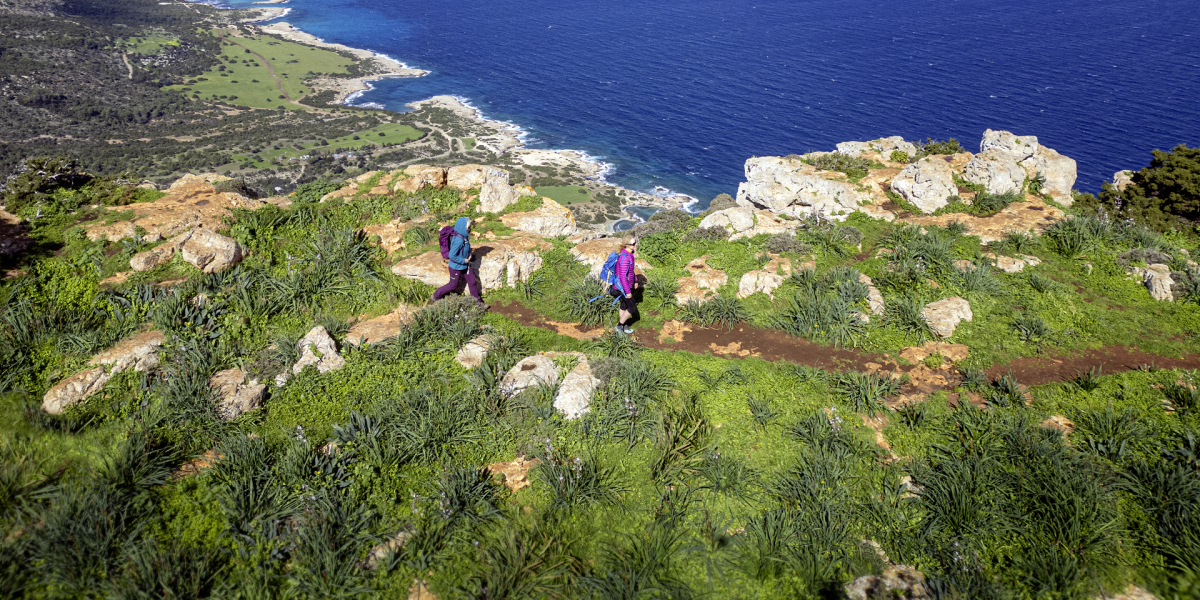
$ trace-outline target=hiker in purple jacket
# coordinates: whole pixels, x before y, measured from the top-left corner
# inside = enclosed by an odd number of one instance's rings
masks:
[[[635,269],[635,257],[637,242],[636,238],[623,246],[618,255],[614,271],[618,281],[610,287],[609,294],[619,300],[619,322],[615,329],[617,333],[627,335],[632,334],[634,330],[629,326],[631,322],[640,318],[634,296],[634,290],[638,285]]]
[[[449,242],[449,248],[446,254],[448,260],[449,282],[434,293],[432,300],[436,301],[451,293],[459,293],[465,279],[470,295],[483,304],[477,275],[471,265],[475,258],[469,240],[469,234],[471,219],[467,217],[460,217],[455,224]]]

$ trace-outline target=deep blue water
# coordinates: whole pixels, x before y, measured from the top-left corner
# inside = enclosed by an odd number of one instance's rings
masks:
[[[433,72],[426,78],[384,81],[362,98],[401,111],[406,103],[441,93],[464,97],[490,117],[511,121],[529,131],[532,146],[581,149],[615,165],[610,181],[643,191],[657,184],[707,200],[719,192],[735,193],[747,157],[831,150],[837,142],[900,135],[907,139],[955,137],[974,152],[986,127],[1039,136],[1041,142],[1079,161],[1079,189],[1095,191],[1116,169],[1145,167],[1153,150],[1200,143],[1200,8],[1194,0],[1060,0],[908,0],[900,3],[857,0],[657,0],[559,0],[291,0],[287,21],[326,40],[371,49]]]

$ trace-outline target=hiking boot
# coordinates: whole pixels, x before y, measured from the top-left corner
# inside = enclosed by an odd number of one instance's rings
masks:
[[[634,333],[634,329],[632,327],[626,326],[625,325],[623,332],[627,335],[631,335]]]
[[[614,329],[615,333],[619,335],[626,335],[626,328],[621,325],[618,325],[614,327]]]

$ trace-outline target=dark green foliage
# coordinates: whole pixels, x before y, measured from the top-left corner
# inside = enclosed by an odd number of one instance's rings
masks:
[[[646,297],[657,300],[664,303],[674,301],[677,292],[679,287],[676,279],[653,274],[648,274],[644,292]]]
[[[299,185],[291,195],[292,201],[296,203],[314,203],[319,202],[322,197],[343,187],[343,181],[319,179]]]
[[[1022,313],[1016,316],[1013,321],[1013,326],[1022,342],[1039,342],[1043,341],[1052,334],[1052,330],[1040,316]]]
[[[608,358],[614,358],[629,359],[634,357],[642,347],[633,337],[623,334],[619,334],[610,330],[604,332],[594,343],[594,348]]]
[[[674,261],[677,257],[681,244],[678,232],[669,230],[650,234],[639,238],[638,245],[638,254],[648,260],[653,266],[663,266]]]
[[[540,270],[529,276],[525,281],[517,281],[516,287],[521,296],[527,300],[531,300],[542,297],[545,293],[547,282],[545,275]]]
[[[475,562],[477,569],[457,591],[465,598],[482,600],[501,599],[570,598],[571,584],[583,571],[583,561],[578,557],[571,541],[543,529],[505,527],[494,535],[484,538],[478,548]]]
[[[722,193],[713,198],[708,207],[706,212],[714,212],[736,207],[737,204],[734,198],[728,194]]]
[[[910,402],[897,407],[895,410],[898,414],[902,423],[911,429],[916,429],[922,426],[928,420],[929,414],[928,406],[923,402]]]
[[[577,458],[560,461],[551,458],[534,469],[533,473],[548,497],[548,507],[555,509],[568,509],[596,504],[618,504],[624,487],[616,480],[613,469],[600,467],[593,459]]]
[[[959,284],[963,290],[970,292],[976,292],[990,294],[996,294],[1001,288],[1001,283],[991,273],[991,268],[987,265],[974,265],[970,268],[959,271]]]
[[[924,305],[919,298],[911,296],[902,296],[889,299],[887,310],[884,317],[886,322],[894,326],[899,330],[919,342],[932,338],[933,334],[928,323],[922,315]]]
[[[133,600],[189,600],[209,597],[218,585],[226,567],[225,561],[215,550],[188,546],[177,540],[167,544],[151,539],[147,539],[127,549],[127,563],[118,571],[112,574],[112,579],[106,586],[109,597]]]
[[[610,544],[605,546],[601,554],[602,559],[592,573],[583,577],[581,583],[597,600],[613,600],[635,598],[667,598],[675,600],[688,600],[694,596],[689,586],[678,571],[678,562],[684,549],[684,540],[681,532],[671,528],[655,527],[645,534],[626,536],[624,545]]]
[[[678,235],[688,228],[692,222],[693,216],[680,209],[657,212],[651,215],[646,221],[635,226],[632,231],[633,235],[640,240],[653,235],[665,233],[674,233],[676,242],[680,239]],[[644,251],[639,240],[639,251]]]
[[[692,229],[684,235],[682,241],[685,243],[702,243],[728,240],[729,232],[722,227],[715,226],[713,227],[708,227]]]
[[[1052,279],[1039,273],[1031,272],[1029,275],[1029,282],[1031,287],[1037,292],[1044,293],[1054,290],[1057,286],[1056,282]]]
[[[1148,432],[1132,409],[1116,410],[1110,402],[1103,410],[1085,410],[1076,415],[1074,419],[1078,434],[1087,450],[1112,461],[1118,461],[1133,453],[1144,439],[1148,436]]]
[[[1000,252],[1009,253],[1027,253],[1032,251],[1038,245],[1038,239],[1029,232],[1015,230],[1007,232],[1002,240],[993,246]]]
[[[901,381],[885,373],[846,372],[837,375],[835,379],[837,388],[843,399],[849,403],[855,411],[872,415],[885,410],[884,400],[888,397],[897,394]]]
[[[1184,415],[1189,415],[1196,414],[1200,409],[1200,388],[1196,388],[1196,382],[1191,378],[1185,383],[1169,382],[1165,385],[1163,390],[1166,397],[1171,403],[1175,410]]]
[[[703,489],[726,496],[733,496],[745,501],[753,497],[757,481],[757,477],[751,469],[735,456],[722,456],[719,448],[714,448],[704,454],[703,460],[696,467],[696,471],[704,480],[699,489]]]
[[[703,327],[710,327],[714,325],[720,325],[731,331],[736,324],[747,319],[750,315],[739,299],[719,297],[703,302],[691,300],[686,304],[681,306],[681,320],[699,325]]]
[[[767,427],[777,414],[772,408],[769,400],[758,395],[752,395],[747,398],[748,407],[756,424],[761,430],[765,432]]]
[[[817,276],[812,270],[801,270],[792,274],[791,282],[799,289],[787,302],[775,321],[778,327],[792,334],[843,347],[855,346],[863,333],[864,325],[859,316],[865,310],[858,307],[867,294],[867,287],[858,280],[858,271],[848,268],[835,268],[823,276]]]
[[[854,182],[867,175],[869,168],[881,166],[862,157],[848,155],[837,152],[817,154],[801,160],[821,170],[839,172],[843,173]]]
[[[1024,406],[1028,399],[1028,391],[1026,387],[1020,384],[1011,372],[996,380],[985,392],[985,400],[991,406],[1007,407]]]
[[[918,148],[921,153],[929,155],[952,155],[966,151],[955,138],[951,138],[945,141],[935,140],[931,138],[926,138],[925,142],[917,141],[911,142]]]
[[[567,288],[561,297],[560,308],[570,319],[585,326],[594,326],[603,324],[615,318],[617,310],[614,300],[609,294],[609,286],[597,278],[590,277],[568,283]]]
[[[1200,149],[1179,145],[1169,152],[1154,150],[1150,164],[1133,175],[1132,181],[1123,191],[1119,191],[1111,184],[1105,184],[1099,199],[1086,204],[1091,208],[1102,209],[1121,219],[1132,219],[1157,231],[1182,228],[1186,231],[1189,225],[1200,219]]]
[[[662,434],[656,439],[657,459],[651,463],[650,474],[655,481],[662,482],[672,481],[683,473],[693,471],[704,459],[704,455],[712,433],[712,428],[702,412],[697,395],[689,395],[684,400],[682,405],[664,415],[662,422]]]
[[[802,255],[806,255],[811,253],[813,249],[811,245],[797,239],[794,235],[784,234],[774,234],[767,239],[762,246],[765,252],[776,254],[791,253]]]
[[[1096,367],[1086,371],[1078,372],[1076,376],[1072,381],[1075,386],[1081,390],[1086,392],[1090,392],[1094,391],[1100,387],[1100,377],[1102,373],[1102,367]]]

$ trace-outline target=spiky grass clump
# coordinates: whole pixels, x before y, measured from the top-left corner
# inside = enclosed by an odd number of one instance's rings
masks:
[[[560,309],[572,320],[584,326],[590,327],[604,324],[613,320],[618,309],[609,295],[609,286],[604,283],[597,278],[589,277],[569,284],[560,299]]]
[[[561,461],[552,458],[535,468],[533,472],[547,498],[549,508],[560,510],[592,505],[612,505],[619,504],[625,488],[616,477],[616,472],[611,468],[601,467],[594,459],[577,457],[571,460]]]
[[[681,320],[699,325],[703,327],[710,327],[714,325],[720,325],[731,331],[733,326],[749,318],[749,314],[739,299],[718,297],[702,302],[695,300],[690,300],[685,304],[680,306]]]
[[[885,322],[896,327],[900,331],[919,343],[932,338],[934,334],[922,313],[924,305],[920,299],[914,296],[901,296],[892,299],[888,304],[885,316]]]
[[[851,404],[855,411],[873,415],[886,409],[885,399],[898,393],[900,386],[900,380],[884,373],[847,372],[837,375],[836,380],[837,388],[844,400]]]

